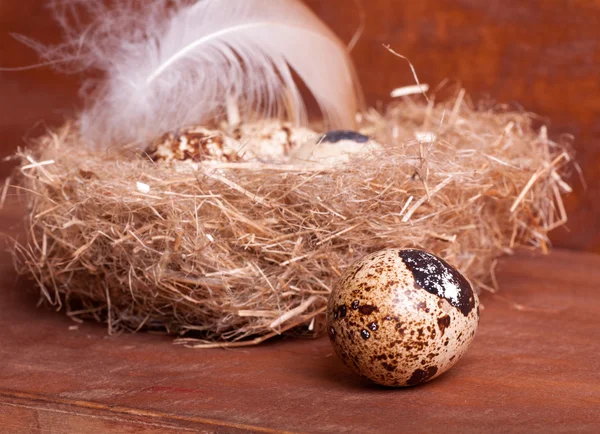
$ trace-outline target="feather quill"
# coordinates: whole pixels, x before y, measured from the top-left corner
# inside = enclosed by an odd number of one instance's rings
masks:
[[[87,103],[81,115],[82,135],[95,145],[130,144],[141,145],[163,133],[188,125],[211,122],[223,117],[232,99],[241,107],[242,120],[258,113],[262,118],[283,117],[298,124],[306,123],[306,110],[295,76],[303,81],[318,104],[328,125],[338,128],[353,128],[361,97],[355,71],[345,46],[323,22],[299,0],[155,0],[151,2],[128,0],[115,1],[110,7],[103,0],[53,0],[52,6],[65,32],[65,44],[44,48],[29,40],[21,39],[41,52],[45,59],[71,71],[99,70],[100,79],[86,81],[83,88]]]

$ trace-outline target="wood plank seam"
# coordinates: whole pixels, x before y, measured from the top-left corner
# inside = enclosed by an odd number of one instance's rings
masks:
[[[129,423],[149,427],[174,430],[196,432],[199,430],[192,428],[187,428],[170,424],[164,424],[128,419],[116,416],[109,416],[89,414],[75,411],[68,411],[55,408],[51,408],[12,402],[0,401],[0,407],[5,406],[28,409],[32,410],[78,416],[85,418],[100,419],[112,422],[118,422]]]
[[[70,406],[90,410],[96,410],[116,414],[113,416],[94,416],[97,417],[112,420],[116,420],[120,417],[116,415],[126,415],[167,420],[175,423],[179,422],[183,422],[203,424],[248,431],[266,433],[292,433],[285,431],[277,430],[263,427],[199,417],[178,415],[161,412],[137,409],[123,406],[102,404],[90,401],[73,400],[55,397],[52,398],[40,395],[0,389],[0,405],[10,405],[16,407],[35,409],[41,408],[30,405],[12,402],[9,400],[23,400],[29,403],[49,404]],[[90,415],[74,411],[72,412],[56,409],[47,408],[43,410],[89,417],[95,417]],[[120,420],[137,423],[144,423],[122,418]],[[164,425],[164,427],[181,428],[176,425]]]

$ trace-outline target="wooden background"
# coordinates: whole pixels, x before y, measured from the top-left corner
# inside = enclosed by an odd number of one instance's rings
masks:
[[[422,82],[434,85],[445,79],[461,82],[474,99],[489,96],[501,102],[517,104],[548,119],[554,138],[566,133],[575,136],[575,145],[587,184],[586,190],[577,179],[571,180],[577,191],[566,200],[571,217],[567,228],[558,230],[552,235],[556,245],[582,250],[600,252],[600,232],[596,229],[600,216],[600,64],[600,0],[361,0],[366,30],[353,53],[369,103],[387,102],[390,89],[413,83],[412,75],[405,62],[389,54],[382,46],[387,44],[413,61]],[[47,68],[18,72],[0,72],[0,157],[9,155],[28,138],[37,136],[48,126],[57,125],[77,109],[77,78],[57,75]],[[20,33],[47,42],[58,40],[58,33],[41,0],[0,0],[0,67],[15,67],[36,63],[36,55],[10,37],[10,33]],[[350,40],[362,20],[354,0],[305,0],[344,40]],[[1,163],[0,176],[9,174],[11,163]]]

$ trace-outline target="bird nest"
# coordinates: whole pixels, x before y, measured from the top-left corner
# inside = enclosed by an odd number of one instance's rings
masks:
[[[26,202],[27,237],[14,246],[18,271],[35,279],[46,302],[63,309],[75,320],[91,319],[107,324],[109,332],[157,330],[177,335],[179,342],[198,347],[249,345],[289,331],[306,335],[318,335],[324,329],[324,311],[332,286],[346,267],[369,252],[391,247],[412,247],[430,250],[457,267],[478,289],[494,289],[493,268],[496,259],[522,245],[548,251],[547,233],[567,220],[560,194],[570,190],[563,178],[571,160],[567,144],[549,141],[545,127],[535,128],[533,116],[496,106],[472,108],[460,94],[458,100],[435,104],[418,103],[409,98],[392,105],[382,114],[372,110],[361,117],[359,130],[382,144],[376,155],[355,156],[345,163],[331,166],[215,161],[193,164],[182,163],[158,164],[141,153],[93,149],[82,144],[76,129],[67,126],[40,139],[36,145],[19,153],[18,187]]]

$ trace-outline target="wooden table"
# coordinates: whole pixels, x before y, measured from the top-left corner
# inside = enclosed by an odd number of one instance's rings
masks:
[[[484,295],[480,331],[470,351],[456,367],[438,379],[418,388],[392,390],[378,387],[353,375],[334,355],[327,339],[309,340],[284,339],[253,348],[230,350],[195,350],[173,345],[170,337],[146,334],[107,336],[105,328],[95,323],[77,326],[63,314],[36,307],[37,296],[28,283],[17,282],[8,253],[0,255],[0,432],[14,433],[197,432],[279,431],[306,432],[530,432],[600,432],[600,256],[557,251],[547,257],[522,255],[503,260],[499,268],[501,296]],[[3,230],[14,224],[19,213],[4,211]]]

